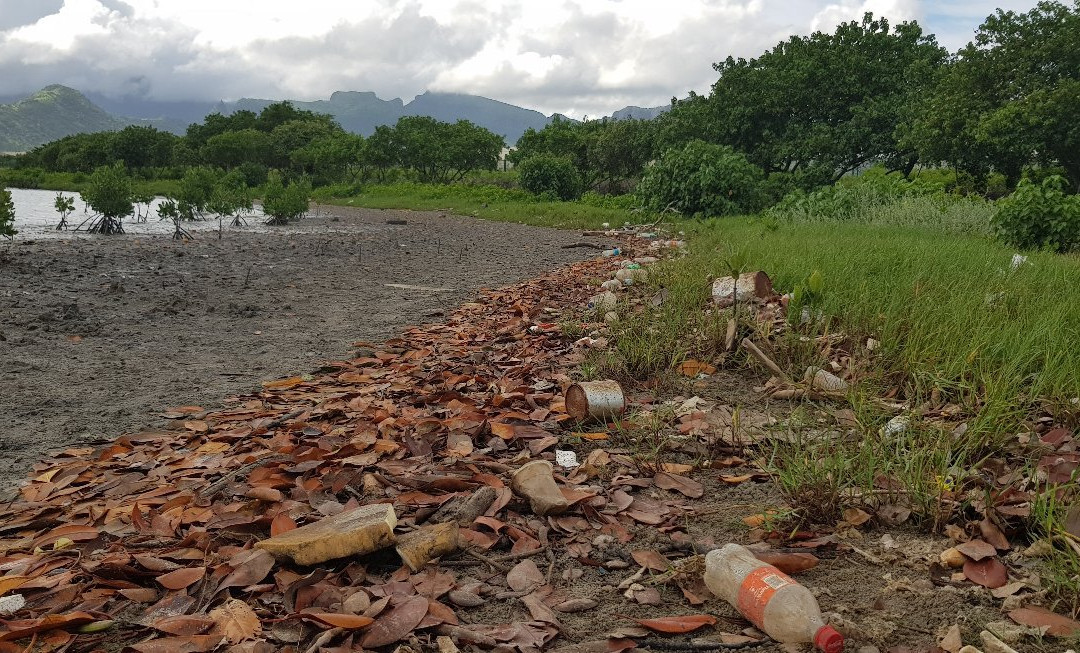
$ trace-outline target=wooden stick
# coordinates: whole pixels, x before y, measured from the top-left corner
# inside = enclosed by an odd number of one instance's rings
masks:
[[[512,568],[494,560],[489,557],[470,548],[466,548],[461,550],[467,555],[475,559],[485,563],[495,569],[504,573],[508,573]]]
[[[792,382],[790,377],[780,369],[781,368],[763,352],[748,338],[744,338],[741,342],[742,346],[746,349],[776,376],[784,381],[788,383]]]

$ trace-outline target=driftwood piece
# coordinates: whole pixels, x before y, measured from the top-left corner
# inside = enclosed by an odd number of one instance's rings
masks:
[[[484,514],[497,498],[497,493],[495,489],[488,486],[483,486],[474,493],[467,497],[459,495],[442,506],[428,520],[437,523],[452,521],[463,527],[469,527],[476,518]]]
[[[398,537],[395,549],[403,561],[413,572],[417,572],[432,560],[455,551],[459,548],[458,529],[458,522],[445,522],[421,528]]]

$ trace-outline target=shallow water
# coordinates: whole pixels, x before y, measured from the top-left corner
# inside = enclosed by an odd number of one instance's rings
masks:
[[[63,193],[74,198],[76,209],[68,218],[68,229],[59,231],[55,228],[61,219],[53,206],[58,192],[52,191],[11,188],[11,192],[15,209],[16,240],[89,236],[85,231],[89,226],[93,211],[86,207],[78,193]],[[156,210],[164,198],[156,197],[148,208],[143,204],[137,207],[146,216],[145,221],[139,221],[133,216],[124,217],[123,226],[126,235],[171,235],[174,230],[173,222],[159,220]],[[271,230],[264,225],[261,210],[256,206],[256,211],[246,218],[247,226],[230,227],[227,219],[222,227],[226,230],[267,231]],[[217,215],[210,215],[206,220],[184,223],[184,228],[193,232],[218,230]],[[278,226],[277,231],[283,230]]]

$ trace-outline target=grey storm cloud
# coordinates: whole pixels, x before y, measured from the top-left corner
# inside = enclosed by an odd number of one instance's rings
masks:
[[[337,3],[340,15],[323,29],[225,44],[206,37],[178,0],[0,0],[0,97],[30,92],[56,82],[88,92],[166,101],[235,99],[245,97],[310,99],[329,96],[335,90],[372,90],[384,98],[409,98],[427,90],[472,93],[550,112],[597,115],[631,104],[658,106],[691,90],[706,91],[716,77],[711,65],[730,55],[752,57],[790,35],[852,19],[869,10],[897,19],[940,17],[942,4],[917,0],[666,0],[662,5],[631,0],[549,0],[542,13],[547,25],[533,25],[526,16],[537,8],[526,0],[376,0]],[[54,34],[40,27],[62,9],[90,11],[92,25],[72,34]],[[965,0],[955,3],[973,18],[963,27],[966,36],[998,2]],[[251,10],[272,14],[275,2],[264,0]],[[154,9],[171,3],[181,21]],[[941,24],[956,30],[959,10]],[[307,0],[321,6],[336,0]],[[1016,6],[1025,0],[1004,0]]]

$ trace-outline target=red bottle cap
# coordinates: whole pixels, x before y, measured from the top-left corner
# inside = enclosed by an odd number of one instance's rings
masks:
[[[844,636],[831,626],[826,625],[819,629],[814,638],[814,646],[825,653],[842,653],[844,646]]]

